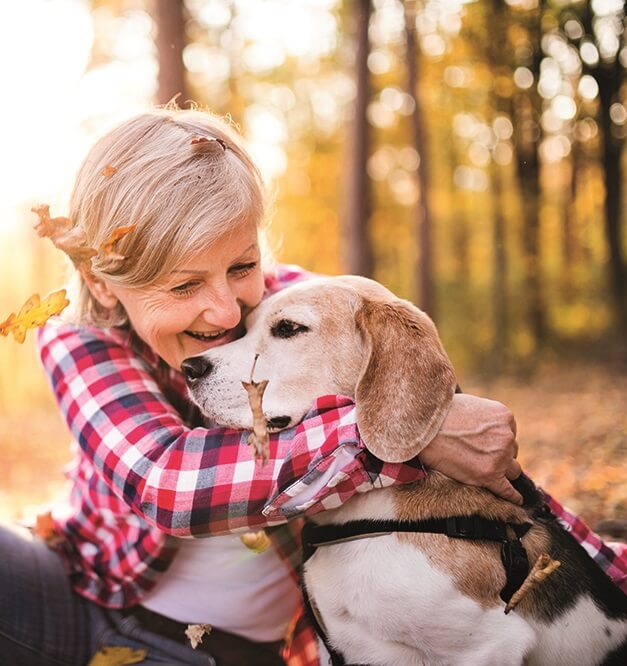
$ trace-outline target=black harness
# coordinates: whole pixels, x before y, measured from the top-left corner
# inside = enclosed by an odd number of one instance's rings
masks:
[[[443,534],[451,538],[466,539],[501,543],[501,557],[506,574],[506,583],[500,593],[501,599],[507,603],[515,592],[522,584],[529,572],[529,560],[521,539],[532,526],[532,523],[512,523],[489,519],[476,515],[408,521],[384,520],[357,520],[341,524],[317,525],[307,521],[302,531],[303,565],[313,555],[318,547],[341,543],[361,538],[381,536],[399,532],[412,533],[430,533]],[[329,652],[333,666],[346,666],[342,655],[330,646],[321,618],[312,603],[303,582],[303,593],[305,608],[317,633]]]

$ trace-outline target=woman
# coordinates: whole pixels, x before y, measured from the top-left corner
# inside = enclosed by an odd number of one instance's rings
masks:
[[[259,174],[236,134],[223,123],[203,112],[163,110],[134,117],[105,136],[92,148],[78,175],[70,205],[70,219],[90,247],[100,248],[118,227],[137,225],[116,244],[115,253],[100,253],[78,272],[79,290],[74,323],[50,322],[39,333],[41,359],[76,445],[69,506],[56,512],[56,548],[11,527],[0,530],[0,574],[4,591],[0,616],[0,662],[10,664],[84,664],[103,646],[123,646],[145,650],[145,664],[318,664],[314,637],[301,614],[297,582],[299,521],[288,522],[281,509],[288,496],[294,501],[302,476],[324,472],[329,481],[306,510],[312,514],[373,486],[414,481],[423,475],[421,463],[383,464],[367,453],[356,429],[353,405],[339,398],[316,403],[300,426],[272,437],[268,464],[254,464],[244,433],[203,426],[189,401],[179,367],[185,358],[239,337],[245,315],[266,295],[307,276],[300,270],[262,266],[263,190]],[[456,396],[437,436],[421,455],[422,462],[464,482],[485,486],[514,502],[521,499],[508,481],[519,476],[513,417],[501,404],[469,396]],[[266,529],[272,546],[257,555],[247,549],[233,531]],[[184,632],[188,624],[212,625],[196,651],[191,648]],[[358,444],[359,455],[347,454]]]

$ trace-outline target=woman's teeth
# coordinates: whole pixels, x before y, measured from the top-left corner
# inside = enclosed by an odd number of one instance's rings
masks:
[[[203,341],[209,341],[214,340],[224,335],[227,331],[226,329],[213,333],[202,333],[191,331],[185,331],[187,335],[188,335],[198,340]]]

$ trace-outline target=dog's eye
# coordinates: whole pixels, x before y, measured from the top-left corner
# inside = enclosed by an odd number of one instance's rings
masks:
[[[281,319],[271,328],[271,333],[273,337],[282,338],[289,338],[304,332],[310,331],[308,327],[286,319]]]

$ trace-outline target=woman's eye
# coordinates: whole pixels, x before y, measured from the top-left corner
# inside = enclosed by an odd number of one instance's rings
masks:
[[[293,337],[298,334],[306,332],[310,330],[308,326],[286,319],[280,320],[272,326],[271,331],[272,336],[275,337],[284,339]]]
[[[199,284],[197,281],[189,281],[180,285],[174,286],[170,291],[176,295],[191,295]]]
[[[251,262],[246,264],[237,264],[231,268],[231,273],[233,273],[239,277],[245,277],[257,268],[258,262]]]

